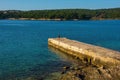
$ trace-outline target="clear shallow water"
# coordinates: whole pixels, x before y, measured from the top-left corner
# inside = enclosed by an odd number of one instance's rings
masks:
[[[120,20],[113,20],[93,21],[18,21],[4,20],[0,20],[0,80],[6,80],[10,79],[12,80],[16,78],[20,78],[21,79],[28,76],[35,76],[33,77],[40,76],[42,74],[46,74],[50,72],[59,71],[60,67],[65,64],[67,64],[65,60],[59,56],[52,52],[48,49],[47,41],[49,37],[57,37],[58,34],[62,35],[61,36],[80,41],[96,45],[101,46],[115,50],[120,51]]]

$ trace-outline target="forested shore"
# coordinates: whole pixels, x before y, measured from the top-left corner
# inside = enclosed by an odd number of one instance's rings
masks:
[[[89,9],[65,9],[49,10],[32,10],[28,11],[12,10],[6,10],[0,11],[0,19],[9,19],[16,20],[14,19],[27,20],[97,20],[112,19],[120,19],[120,8],[113,8],[109,9],[95,9],[97,10]]]

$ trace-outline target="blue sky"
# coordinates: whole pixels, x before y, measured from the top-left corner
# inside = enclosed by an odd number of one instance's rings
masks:
[[[79,8],[90,9],[94,9],[109,8],[114,8],[119,7],[120,9],[120,0],[0,0],[0,10],[36,10],[51,9],[64,9]]]

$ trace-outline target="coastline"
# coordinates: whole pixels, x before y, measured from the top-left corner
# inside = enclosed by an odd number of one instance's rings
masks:
[[[96,20],[100,20],[98,21],[105,20],[120,20],[120,19],[102,19],[104,18],[98,19],[90,19],[86,20],[82,19],[69,19],[71,20],[57,18],[55,19],[42,18],[34,19],[36,18],[9,18],[7,19],[0,19],[3,20],[32,20],[32,21],[36,20],[40,21],[38,20],[43,21],[90,21],[94,20],[92,21]]]

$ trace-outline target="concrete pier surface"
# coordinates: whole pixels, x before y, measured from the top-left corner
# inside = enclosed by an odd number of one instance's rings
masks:
[[[97,46],[89,44],[83,43],[84,42],[80,42],[73,40],[72,40],[65,38],[49,38],[48,41],[48,45],[49,45],[66,53],[81,59],[93,64],[101,64],[105,65],[108,64],[106,65],[111,64],[120,64],[120,52],[119,52],[112,50]]]

